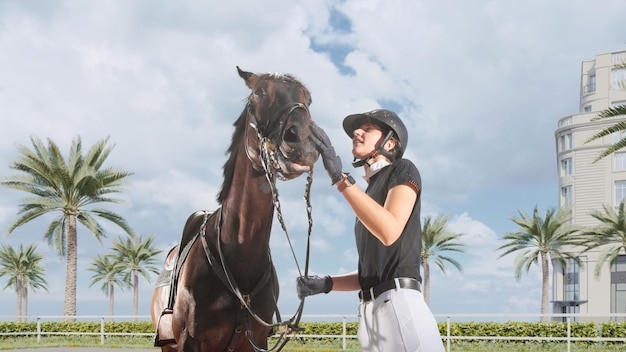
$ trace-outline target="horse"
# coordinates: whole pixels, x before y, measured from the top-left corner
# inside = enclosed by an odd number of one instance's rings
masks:
[[[263,351],[267,349],[268,339],[277,324],[271,324],[274,314],[280,320],[277,308],[278,282],[269,247],[270,235],[277,198],[275,179],[291,180],[305,173],[311,173],[319,154],[310,138],[310,126],[313,122],[310,114],[311,94],[299,79],[290,74],[246,72],[237,66],[237,72],[251,91],[244,109],[234,124],[235,129],[228,152],[229,157],[223,167],[224,181],[217,197],[219,208],[214,211],[197,211],[189,216],[184,226],[180,243],[169,251],[159,282],[154,289],[151,306],[152,321],[156,330],[155,345],[165,351]]]

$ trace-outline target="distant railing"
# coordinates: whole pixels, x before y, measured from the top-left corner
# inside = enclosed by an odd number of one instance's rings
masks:
[[[111,332],[106,332],[105,327],[105,322],[117,320],[118,321],[146,321],[151,320],[151,315],[137,316],[120,316],[82,315],[80,316],[39,316],[35,317],[37,324],[37,330],[34,332],[18,332],[4,333],[0,332],[0,336],[27,336],[36,335],[37,343],[41,342],[42,336],[70,336],[74,335],[89,336],[100,336],[100,341],[101,345],[105,345],[105,338],[108,336],[154,336],[154,333]],[[51,321],[64,320],[71,319],[77,321],[100,321],[100,332],[52,332],[42,331],[41,326],[42,322]],[[8,316],[0,316],[0,321],[4,321],[11,320],[16,321],[17,317],[13,315],[13,319],[6,319]],[[24,319],[20,317],[20,321],[33,321],[32,317],[27,317]]]
[[[571,329],[572,323],[581,320],[586,320],[593,321],[593,318],[605,318],[596,320],[608,320],[626,319],[626,313],[602,314],[581,314],[565,313],[563,314],[462,314],[434,315],[439,318],[445,317],[447,326],[446,335],[442,335],[442,339],[446,344],[446,351],[450,352],[451,344],[451,340],[508,340],[531,341],[544,341],[567,342],[567,351],[571,352],[571,343],[577,341],[600,342],[626,342],[626,337],[618,338],[608,338],[600,336],[596,337],[575,337],[571,336]],[[545,318],[549,321],[553,322],[557,319],[567,324],[567,334],[564,337],[552,336],[541,337],[533,336],[451,336],[450,331],[451,323],[458,320],[470,318],[474,319],[487,317],[503,319],[510,321],[515,321],[515,318],[537,318],[535,319]]]
[[[619,338],[595,337],[573,337],[571,333],[572,324],[579,320],[598,321],[621,320],[626,322],[626,314],[548,314],[544,315],[538,314],[434,314],[438,321],[446,323],[446,333],[442,335],[442,339],[446,345],[446,350],[450,352],[452,340],[495,340],[546,341],[563,342],[567,343],[567,352],[571,351],[571,343],[579,341],[598,342],[626,342],[626,337]],[[77,316],[73,317],[63,316],[36,316],[37,332],[22,332],[0,333],[0,335],[23,336],[36,335],[38,343],[43,335],[83,335],[100,336],[100,343],[104,345],[106,336],[155,336],[151,333],[105,332],[105,321],[148,321],[152,318],[148,315],[132,316]],[[543,316],[550,321],[557,319],[567,324],[567,336],[548,336],[544,337],[528,336],[451,336],[451,326],[453,322],[470,320],[474,321],[478,318],[496,318],[496,320],[514,321],[518,319],[531,322],[533,318],[537,321]],[[357,335],[347,335],[347,322],[357,321],[357,316],[353,314],[325,314],[313,315],[302,314],[302,321],[336,321],[341,320],[343,326],[342,334],[336,335],[297,334],[294,338],[336,338],[342,340],[342,348],[346,349],[348,339],[355,339]],[[48,332],[42,331],[41,326],[42,321],[48,321],[63,320],[71,317],[77,321],[100,321],[100,332]],[[0,321],[15,321],[16,316],[0,316]],[[32,321],[33,317],[27,317],[26,321]]]
[[[583,93],[585,94],[592,93],[596,91],[596,85],[595,83],[591,83],[586,85],[583,87]]]
[[[625,61],[626,61],[626,51],[622,51],[620,52],[612,53],[611,58],[611,62],[614,63],[621,63]]]

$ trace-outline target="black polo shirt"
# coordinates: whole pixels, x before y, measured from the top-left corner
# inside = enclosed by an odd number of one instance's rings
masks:
[[[415,165],[410,160],[400,159],[382,169],[370,178],[366,193],[378,203],[383,205],[390,189],[397,185],[409,182],[417,185],[419,189],[417,198],[408,221],[400,237],[390,246],[383,245],[357,218],[355,226],[355,233],[357,249],[359,254],[359,263],[358,267],[359,281],[362,289],[368,289],[380,283],[391,280],[397,277],[405,277],[414,278],[421,282],[420,270],[421,244],[421,223],[420,218],[421,196],[421,177]]]

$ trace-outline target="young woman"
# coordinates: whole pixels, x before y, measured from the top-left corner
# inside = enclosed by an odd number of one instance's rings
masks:
[[[358,338],[363,351],[400,351],[443,352],[444,348],[436,322],[421,293],[420,259],[421,249],[420,197],[421,191],[421,178],[416,166],[409,160],[402,158],[408,142],[408,134],[405,126],[394,112],[382,109],[347,116],[343,122],[343,128],[352,140],[353,167],[364,167],[368,187],[364,192],[356,185],[353,177],[343,171],[341,161],[325,132],[317,125],[312,126],[313,139],[317,145],[332,183],[344,197],[356,215],[355,236],[359,258],[358,270],[349,274],[321,277],[317,276],[299,277],[297,281],[297,291],[300,298],[324,292],[359,290],[360,301]]]

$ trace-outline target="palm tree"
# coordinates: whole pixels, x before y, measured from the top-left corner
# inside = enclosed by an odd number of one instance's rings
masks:
[[[156,256],[162,252],[152,245],[153,236],[149,236],[144,241],[141,236],[132,235],[124,238],[120,237],[113,244],[112,248],[122,266],[122,271],[124,275],[124,281],[129,283],[133,282],[129,285],[133,288],[133,302],[132,315],[136,317],[138,314],[139,275],[140,274],[150,282],[149,272],[159,274],[159,268],[156,264]]]
[[[20,156],[11,163],[10,167],[23,173],[5,179],[1,182],[2,186],[30,193],[32,195],[23,199],[18,213],[19,217],[6,231],[7,235],[20,226],[49,213],[60,213],[58,217],[51,222],[44,235],[49,244],[55,246],[60,256],[66,256],[66,280],[64,306],[64,316],[73,318],[76,314],[77,242],[77,222],[85,226],[99,241],[106,237],[100,224],[93,215],[108,220],[119,226],[130,235],[134,233],[122,217],[108,210],[100,208],[89,208],[92,204],[103,203],[120,203],[119,199],[109,198],[111,194],[120,192],[125,178],[132,174],[118,168],[104,168],[103,165],[112,149],[107,145],[109,137],[97,141],[83,156],[81,138],[77,137],[72,141],[68,161],[64,159],[57,145],[49,139],[47,147],[37,137],[31,137],[33,149],[19,144],[18,149]]]
[[[603,247],[595,267],[595,275],[599,277],[602,266],[607,262],[611,266],[615,264],[620,254],[626,254],[626,219],[625,204],[623,200],[618,207],[617,211],[610,205],[603,204],[604,212],[598,211],[593,211],[590,215],[601,223],[597,226],[583,231],[582,236],[584,238],[585,252],[599,247]]]
[[[36,244],[29,245],[25,250],[21,243],[17,250],[7,245],[3,245],[0,249],[0,277],[5,276],[9,277],[8,284],[3,288],[14,287],[17,295],[17,321],[25,321],[28,309],[28,288],[31,287],[34,291],[39,288],[44,288],[47,292],[47,281],[43,278],[44,268],[40,263],[43,259],[43,256],[36,252]]]
[[[570,209],[561,208],[556,211],[553,207],[547,211],[543,220],[536,205],[532,217],[523,211],[519,211],[520,217],[512,217],[511,220],[520,227],[517,231],[505,234],[501,240],[508,242],[496,249],[505,251],[498,257],[501,258],[516,251],[518,254],[515,260],[516,279],[520,280],[523,268],[528,272],[533,264],[541,262],[542,278],[541,313],[541,321],[547,321],[549,278],[549,265],[551,260],[559,263],[565,268],[568,264],[568,259],[572,259],[580,265],[581,263],[577,255],[566,251],[567,246],[575,246],[580,245],[579,229],[570,223]]]
[[[121,274],[124,268],[124,264],[120,262],[116,256],[112,255],[99,255],[93,259],[92,264],[87,270],[94,272],[89,287],[90,287],[99,282],[102,282],[101,289],[107,296],[109,299],[109,315],[113,320],[114,308],[114,289],[116,285],[121,288],[126,284],[122,281]]]
[[[595,140],[614,133],[626,130],[626,120],[623,119],[597,133],[584,142],[588,143]],[[598,115],[592,119],[592,121],[625,115],[626,115],[626,103],[612,107],[610,107],[598,113]],[[609,147],[594,160],[594,163],[616,151],[626,147],[626,134],[624,137]],[[626,69],[626,62],[624,62],[614,66],[618,68]],[[626,80],[619,83],[621,89],[626,89]]]
[[[464,253],[463,245],[456,240],[465,234],[459,233],[451,233],[447,228],[448,215],[444,216],[439,216],[434,219],[430,216],[426,217],[422,231],[422,247],[421,258],[423,266],[424,276],[424,298],[426,303],[429,304],[430,286],[430,260],[433,259],[435,264],[439,267],[444,274],[446,273],[445,264],[446,262],[451,264],[461,272],[464,272],[461,264],[453,258],[443,255],[444,252],[457,252]]]

